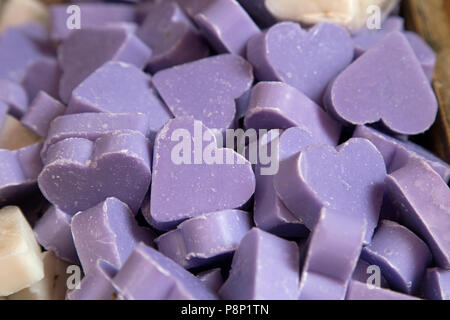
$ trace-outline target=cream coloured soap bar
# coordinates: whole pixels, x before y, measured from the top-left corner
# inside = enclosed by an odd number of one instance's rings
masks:
[[[64,300],[67,287],[66,283],[68,275],[66,271],[69,264],[57,258],[53,253],[47,251],[41,254],[44,266],[44,278],[38,282],[8,297],[8,300]]]
[[[8,114],[2,113],[2,105],[4,108],[4,104],[0,103],[0,149],[16,150],[21,148],[32,144],[42,139],[36,134],[26,127],[16,119]]]
[[[33,22],[39,22],[44,24],[48,24],[49,16],[46,8],[40,1],[34,0],[6,0],[0,17],[0,31],[1,31],[11,26],[16,26],[22,24]]]
[[[9,206],[0,209],[0,296],[7,296],[23,289],[43,279],[44,275],[44,266],[41,255],[41,250],[35,238],[32,230],[26,219],[18,207]]]

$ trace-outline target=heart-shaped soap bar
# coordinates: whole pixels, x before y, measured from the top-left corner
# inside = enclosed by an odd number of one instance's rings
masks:
[[[166,230],[171,229],[184,220],[203,214],[221,210],[238,208],[246,203],[252,195],[255,189],[255,177],[250,163],[243,157],[230,149],[218,148],[216,139],[213,132],[191,117],[183,117],[171,120],[163,127],[156,137],[154,149],[153,178],[151,189],[150,223],[159,229]]]
[[[352,215],[356,218],[365,217],[367,221],[367,231],[365,237],[365,244],[369,243],[374,230],[377,225],[384,192],[384,180],[386,176],[386,170],[383,157],[373,144],[367,140],[354,138],[336,148],[326,145],[319,145],[307,147],[299,154],[281,162],[279,171],[275,178],[274,185],[280,198],[291,211],[302,219],[307,227],[312,230],[320,217],[320,211],[324,206],[346,215]]]
[[[73,89],[76,87],[94,71],[108,61],[120,61],[135,65],[139,68],[143,68],[148,61],[151,55],[151,51],[129,28],[121,26],[112,26],[110,27],[103,27],[89,28],[77,30],[71,33],[69,37],[63,42],[58,51],[58,59],[63,72],[60,82],[59,94],[62,101],[68,103]]]
[[[149,141],[141,133],[133,132],[113,132],[104,135],[93,142],[82,138],[71,138],[63,140],[50,146],[46,154],[45,165],[38,178],[40,190],[49,201],[65,212],[72,215],[79,211],[90,208],[109,197],[115,197],[128,205],[135,214],[138,210],[150,184],[151,175],[150,168],[151,153]]]
[[[236,105],[235,100],[243,95],[251,86],[253,82],[253,72],[250,64],[238,55],[224,54],[203,59],[161,71],[154,75],[153,84],[175,117],[191,116],[198,120],[202,121],[204,125],[212,129],[226,129],[233,125],[236,112]]]
[[[283,22],[275,25],[263,33],[254,37],[248,42],[247,57],[255,69],[255,75],[258,80],[271,81],[283,81],[298,89],[315,102],[321,103],[323,94],[329,82],[351,63],[353,58],[353,42],[348,32],[343,28],[337,25],[326,23],[320,23],[307,32],[296,23],[290,22]]]
[[[137,36],[152,49],[152,56],[147,66],[148,70],[153,73],[176,65],[207,57],[209,53],[209,48],[203,40],[193,24],[176,2],[170,1],[159,2],[152,4],[144,21],[137,31]]]
[[[424,132],[432,125],[436,117],[438,108],[437,100],[429,83],[415,54],[404,35],[394,31],[380,41],[341,73],[330,85],[324,99],[327,109],[338,119],[346,123],[356,125],[361,124],[374,123],[379,121],[391,131],[400,134],[410,135]]]

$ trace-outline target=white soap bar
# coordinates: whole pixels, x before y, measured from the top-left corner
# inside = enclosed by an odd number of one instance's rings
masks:
[[[48,25],[49,21],[49,15],[46,7],[40,1],[36,0],[8,0],[3,4],[2,12],[0,18],[0,32],[9,27],[23,24],[27,23],[38,22]]]
[[[21,211],[18,207],[8,206],[0,210],[0,296],[7,296],[17,292],[43,279],[44,275],[44,267],[42,259],[41,250],[36,240],[32,229]]]
[[[69,264],[57,258],[53,253],[47,251],[42,254],[42,258],[44,265],[44,278],[38,282],[8,297],[8,300],[64,300],[67,288],[67,279],[68,275],[66,271]]]
[[[289,20],[298,21],[310,25],[324,21],[336,23],[344,26],[350,30],[356,30],[365,26],[368,19],[372,13],[372,11],[368,13],[368,8],[374,5],[378,7],[383,16],[391,12],[398,2],[398,0],[306,0],[266,0],[265,4],[267,9],[275,17],[280,20]]]
[[[32,131],[26,127],[19,121],[13,117],[9,115],[5,115],[1,124],[0,122],[0,149],[16,150],[21,148],[35,143],[41,140],[41,137],[40,137]]]

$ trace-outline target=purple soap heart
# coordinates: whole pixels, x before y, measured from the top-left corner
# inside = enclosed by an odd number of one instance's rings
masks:
[[[24,196],[28,196],[30,192],[34,191],[36,187],[36,182],[38,175],[42,168],[42,163],[39,154],[43,143],[36,143],[11,152],[10,150],[0,149],[0,205],[21,201]]]
[[[56,99],[59,99],[59,83],[61,75],[61,70],[58,62],[55,58],[45,57],[40,59],[39,59],[28,65],[23,79],[21,83],[28,95],[30,102],[34,99],[40,91],[43,91]]]
[[[426,161],[447,183],[450,179],[450,165],[445,162],[420,146],[408,141],[407,142],[394,138],[367,126],[358,126],[354,132],[353,137],[360,138],[364,138],[370,140],[377,148],[384,157],[388,174],[399,169],[408,163],[411,158],[418,158]]]
[[[176,229],[168,232],[155,239],[159,251],[182,266],[187,269],[216,265],[230,258],[239,245],[241,240],[252,227],[252,222],[249,213],[238,210],[225,210],[195,217],[185,221],[178,225]]]
[[[302,126],[308,129],[316,140],[321,143],[336,145],[339,138],[341,128],[339,124],[333,119],[315,103],[302,93],[293,87],[285,83],[279,82],[261,82],[252,88],[249,106],[245,116],[244,122],[245,128],[264,129],[285,129],[296,126]]]
[[[103,26],[109,23],[120,22],[134,22],[135,18],[135,11],[133,7],[128,5],[116,3],[78,3],[80,15],[80,28]],[[73,12],[67,10],[72,4],[61,4],[59,5],[54,5],[50,7],[51,25],[50,36],[53,41],[58,41],[66,39],[74,30],[69,28],[70,22],[72,22]]]
[[[217,292],[223,284],[223,278],[222,273],[220,268],[217,268],[198,273],[197,276],[204,284],[214,292]]]
[[[211,2],[211,0],[176,0],[176,1],[185,11],[189,16],[193,18],[194,16],[208,6]]]
[[[24,115],[21,120],[22,124],[29,128],[42,137],[46,137],[51,121],[58,116],[63,115],[66,110],[65,106],[55,99],[43,91],[40,91],[35,98],[31,103],[29,108]]]
[[[412,232],[403,226],[395,222],[387,220],[383,220],[378,227],[371,243],[362,250],[361,257],[373,265],[379,266],[383,275],[389,283],[392,289],[409,294],[417,294],[427,267],[431,264],[432,256],[426,244]]]
[[[439,175],[424,161],[413,159],[405,166],[387,176],[386,183],[386,188],[390,198],[396,207],[401,213],[401,223],[407,227],[424,240],[428,245],[433,255],[434,260],[438,266],[444,269],[450,269],[450,239],[447,234],[450,229],[450,192],[449,188]]]
[[[171,260],[152,248],[142,243],[138,243],[128,259],[118,273],[113,279],[113,283],[120,296],[128,300],[213,300],[217,299],[215,293],[197,278],[193,275]]]
[[[133,214],[126,204],[115,198],[108,198],[89,209],[79,212],[72,218],[71,229],[76,250],[85,274],[89,274],[90,270],[94,269],[96,262],[100,259],[107,261],[115,267],[120,268],[133,250],[136,243],[142,241],[148,244],[152,243],[152,234],[146,230],[138,226]]]
[[[10,114],[19,119],[21,118],[26,111],[28,107],[29,100],[26,92],[23,87],[16,83],[12,81],[4,79],[0,79],[0,100],[8,105]]]
[[[141,113],[125,113],[121,114],[103,113],[83,113],[79,114],[69,114],[58,117],[51,122],[45,142],[41,152],[41,157],[45,160],[45,156],[47,151],[50,146],[62,140],[69,138],[81,138],[94,141],[106,134],[117,132],[138,132],[147,137],[151,135],[151,130],[148,116]]]
[[[253,82],[253,74],[251,65],[238,55],[224,54],[203,59],[158,72],[152,79],[155,87],[175,117],[186,116],[191,116],[203,122],[205,126],[214,129],[224,129],[229,128],[233,125],[236,112],[235,100],[243,95],[251,86]]]
[[[52,205],[47,209],[42,217],[38,220],[33,229],[37,240],[46,250],[54,253],[58,258],[76,264],[80,263],[78,257],[73,240],[71,230],[71,222],[72,218],[71,216]]]
[[[231,53],[240,55],[245,57],[247,44],[250,38],[261,33],[258,27],[253,21],[244,9],[240,5],[236,0],[212,0],[210,4],[198,13],[195,17],[195,21],[199,27],[202,33],[214,49],[220,53]]]
[[[377,286],[377,284],[376,283],[372,283],[371,278],[372,273],[373,275],[373,269],[371,264],[364,260],[360,258],[353,272],[352,276],[352,280],[356,280],[363,283],[367,284],[368,283],[372,286]],[[380,276],[379,281],[380,279],[379,287],[384,288],[389,288],[389,284],[383,275],[384,274],[380,274]]]
[[[300,238],[308,235],[308,230],[302,222],[290,212],[279,198],[273,185],[274,175],[266,174],[260,170],[265,167],[262,163],[258,163],[255,167],[256,187],[255,191],[253,217],[257,227],[274,234],[283,237],[287,237]],[[258,144],[258,149],[261,150],[265,148],[273,152],[280,152],[277,161],[282,161],[299,152],[307,146],[313,144],[315,141],[309,132],[299,127],[293,127],[286,130],[278,137],[273,130],[269,131],[267,135],[260,138]],[[275,139],[279,139],[277,148]]]
[[[117,294],[112,284],[112,279],[117,273],[117,269],[112,265],[106,261],[101,259],[96,261],[95,265],[79,284],[79,288],[72,289],[66,293],[66,300],[114,300]]]
[[[219,295],[224,299],[233,300],[291,300],[296,299],[298,289],[299,277],[299,250],[297,245],[293,242],[282,239],[254,227],[242,240],[237,250],[234,255],[231,269],[229,277],[219,291]]]
[[[303,30],[298,23],[290,22],[282,22],[273,26],[263,33],[254,37],[248,42],[247,57],[255,69],[255,77],[261,81],[282,81],[296,88],[317,103],[321,103],[323,94],[329,82],[351,63],[353,58],[353,43],[349,34],[344,28],[334,24],[326,23],[319,23],[308,31]]]
[[[432,80],[435,67],[436,63],[436,54],[433,50],[417,33],[409,31],[405,31],[405,35],[409,42],[413,50],[421,65],[423,70],[430,81]]]
[[[230,209],[238,208],[245,204],[253,194],[255,189],[255,177],[250,163],[243,157],[230,149],[217,147],[217,142],[213,132],[204,126],[201,122],[188,117],[171,119],[161,130],[156,137],[154,148],[153,177],[151,189],[151,203],[150,208],[151,224],[162,230],[169,230],[184,220],[206,213]]]
[[[45,55],[36,44],[29,37],[19,30],[15,28],[9,28],[3,32],[2,32],[0,40],[0,79],[7,79],[19,83],[22,81],[26,69],[29,64],[41,58]]]
[[[360,282],[355,280],[351,280],[349,284],[346,296],[346,300],[419,300],[419,298],[382,288],[374,287],[370,287],[365,283]]]
[[[427,270],[424,282],[424,292],[425,298],[433,300],[450,300],[450,270],[445,270],[436,268],[432,268]]]
[[[95,71],[73,90],[71,98],[68,107],[67,113],[99,112],[122,113],[140,112],[148,115],[152,139],[156,133],[172,116],[170,112],[152,89],[151,86],[151,77],[143,72],[138,68],[132,65],[121,62],[110,62],[105,64]],[[127,86],[123,86],[122,83],[127,83]]]
[[[148,61],[151,55],[151,50],[131,31],[127,27],[119,26],[113,26],[109,27],[104,27],[88,28],[74,31],[60,46],[58,52],[58,59],[63,73],[60,80],[60,97],[63,102],[68,103],[73,89],[74,89],[94,71],[108,61],[120,61],[132,64],[139,68],[143,68]]]
[[[356,125],[381,122],[386,128],[395,133],[408,135],[421,133],[427,130],[433,123],[436,117],[438,109],[437,101],[432,89],[412,49],[404,35],[398,32],[394,32],[385,37],[347,68],[330,84],[327,94],[324,99],[327,109],[338,119],[346,123]]]
[[[127,204],[135,214],[138,210],[150,184],[151,176],[151,156],[150,143],[142,134],[135,132],[112,132],[101,137],[94,142],[81,138],[71,138],[63,140],[50,146],[47,152],[43,169],[38,178],[39,187],[44,196],[52,203],[68,214],[72,215],[81,210],[87,210],[108,197],[115,197]]]
[[[279,171],[274,180],[275,189],[283,202],[294,214],[302,219],[307,227],[312,230],[320,216],[320,210],[324,207],[330,208],[342,213],[355,217],[365,217],[367,221],[367,228],[364,243],[369,243],[374,230],[377,225],[384,192],[384,180],[386,176],[386,170],[383,157],[373,144],[366,139],[354,138],[336,148],[326,145],[309,146],[300,153],[281,162]]]
[[[209,48],[200,36],[196,28],[190,20],[184,13],[177,3],[172,1],[157,3],[152,3],[148,13],[144,21],[137,31],[137,36],[152,49],[152,56],[147,66],[148,70],[152,73],[177,65],[206,57],[209,55]]]
[[[367,223],[364,218],[347,215],[343,212],[338,212],[332,209],[325,208],[320,211],[320,217],[309,238],[309,244],[304,262],[300,283],[299,296],[299,300],[344,300],[348,283],[357,264],[361,250],[367,227]]]

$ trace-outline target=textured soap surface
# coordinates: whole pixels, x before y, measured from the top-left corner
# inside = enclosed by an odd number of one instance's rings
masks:
[[[147,244],[151,244],[153,239],[151,233],[138,226],[133,214],[126,204],[115,198],[108,198],[91,208],[77,213],[72,219],[71,228],[73,239],[84,273],[87,274],[94,268],[99,259],[105,260],[117,268],[121,267],[128,257],[137,243],[142,241]]]
[[[195,217],[181,223],[176,229],[162,235],[155,240],[159,251],[184,267],[189,268],[203,267],[218,264],[231,256],[237,248],[241,240],[250,229],[252,225],[251,217],[249,213],[238,210],[225,210]]]
[[[12,81],[4,79],[0,79],[0,101],[1,101],[7,104],[9,108],[8,112],[12,115],[19,119],[21,118],[26,111],[28,107],[29,100],[26,92],[23,87],[16,83]]]
[[[215,292],[217,292],[223,284],[224,279],[223,278],[222,273],[220,268],[214,268],[216,269],[207,270],[209,271],[200,272],[197,276],[204,284]]]
[[[424,281],[424,290],[423,288],[425,298],[435,300],[450,300],[450,270],[446,270],[437,268],[430,268],[432,269],[427,269]]]
[[[298,288],[299,272],[299,252],[298,247],[294,242],[288,241],[256,228],[253,228],[242,240],[239,247],[234,256],[229,277],[219,291],[219,295],[224,299],[239,300],[249,300],[253,299],[262,300],[268,299],[275,300],[291,300],[296,298]]]
[[[252,88],[248,109],[245,115],[244,124],[246,128],[263,129],[286,129],[295,126],[302,126],[308,129],[317,140],[318,142],[332,145],[336,145],[340,134],[340,125],[333,119],[314,102],[307,97],[300,91],[290,85],[280,82],[260,82]]]
[[[407,227],[419,236],[426,242],[432,253],[435,263],[440,267],[446,269],[450,269],[450,240],[448,236],[448,230],[450,230],[450,190],[446,184],[442,179],[429,165],[422,161],[416,159],[411,161],[405,166],[387,176],[386,183],[387,192],[401,213],[401,222]]]
[[[74,31],[60,46],[58,52],[58,60],[63,72],[60,82],[59,94],[63,102],[67,103],[70,99],[72,91],[93,72],[100,66],[109,61],[120,61],[135,65],[139,68],[144,67],[151,55],[151,50],[130,30],[126,27],[120,26],[112,26],[108,27],[96,27],[82,29]]]
[[[238,208],[246,203],[254,193],[255,185],[255,178],[250,163],[243,157],[230,149],[218,148],[215,141],[214,133],[199,122],[189,117],[182,117],[169,121],[158,134],[155,142],[153,158],[153,174],[151,190],[150,223],[159,229],[166,230],[171,229],[184,220],[202,214],[221,210]],[[181,143],[188,146],[189,150],[183,150],[185,157],[178,159],[181,150],[176,146]],[[204,135],[209,138],[207,142],[201,142]],[[227,164],[227,159],[231,159],[233,164]]]
[[[350,280],[358,261],[367,227],[367,223],[364,217],[355,217],[342,212],[330,209],[321,209],[320,216],[310,236],[301,276],[299,291],[299,300],[343,300]]]
[[[65,212],[72,215],[81,210],[85,210],[95,205],[107,197],[115,197],[126,203],[133,212],[137,212],[150,184],[151,176],[150,166],[151,156],[150,142],[139,132],[112,132],[104,135],[93,142],[83,138],[69,138],[58,142],[49,147],[46,156],[44,168],[39,175],[38,180],[40,190],[49,201]]]
[[[259,34],[260,30],[247,13],[236,0],[213,0],[209,5],[198,12],[194,19],[205,37],[213,48],[218,52],[223,53],[231,53],[240,55],[246,57],[246,49],[248,41],[254,36]]]
[[[29,101],[32,101],[40,91],[44,91],[56,99],[59,99],[59,83],[61,75],[61,70],[57,60],[52,57],[43,57],[29,64],[25,71],[24,77],[21,83],[28,95]]]
[[[437,101],[429,82],[405,36],[398,32],[393,32],[380,41],[341,73],[330,85],[324,99],[327,109],[337,118],[346,123],[355,125],[381,122],[386,128],[395,133],[408,135],[421,133],[427,130],[435,120],[438,108]]]
[[[384,191],[384,181],[386,174],[385,164],[382,156],[372,143],[365,139],[354,138],[335,148],[324,145],[309,146],[299,154],[280,163],[280,169],[275,178],[274,185],[278,194],[284,203],[292,212],[300,217],[308,228],[312,229],[320,215],[320,211],[323,206],[334,209],[340,212],[358,217],[365,217],[367,221],[367,231],[365,235],[365,244],[369,243],[374,230],[377,225]]]
[[[389,220],[382,220],[379,225],[371,243],[362,250],[361,257],[370,263],[379,266],[382,273],[389,283],[390,287],[395,290],[409,294],[417,294],[427,267],[431,265],[432,256],[426,244],[412,232],[405,227]]]
[[[317,103],[321,103],[323,94],[329,82],[351,63],[353,58],[353,44],[350,36],[346,30],[339,26],[326,23],[320,23],[308,31],[301,28],[299,24],[291,22],[282,22],[273,26],[263,33],[254,37],[248,42],[247,57],[255,69],[255,77],[261,81],[282,81],[296,88]]]
[[[153,80],[154,85],[174,116],[178,117],[185,116],[191,116],[198,120],[202,121],[204,125],[212,129],[224,129],[232,127],[236,112],[235,100],[244,94],[251,86],[253,82],[252,66],[245,60],[238,56],[230,54],[224,54],[203,59],[161,71],[154,75]]]
[[[210,51],[207,45],[200,35],[197,29],[191,21],[176,2],[172,1],[165,1],[158,3],[151,3],[144,21],[137,31],[137,35],[152,51],[152,56],[147,66],[148,70],[153,73],[173,66],[203,58],[208,56]]]
[[[114,286],[117,290],[119,295],[128,300],[211,300],[217,299],[216,294],[196,277],[171,260],[152,248],[149,247],[142,243],[138,243],[128,259],[118,273],[113,279]]]

